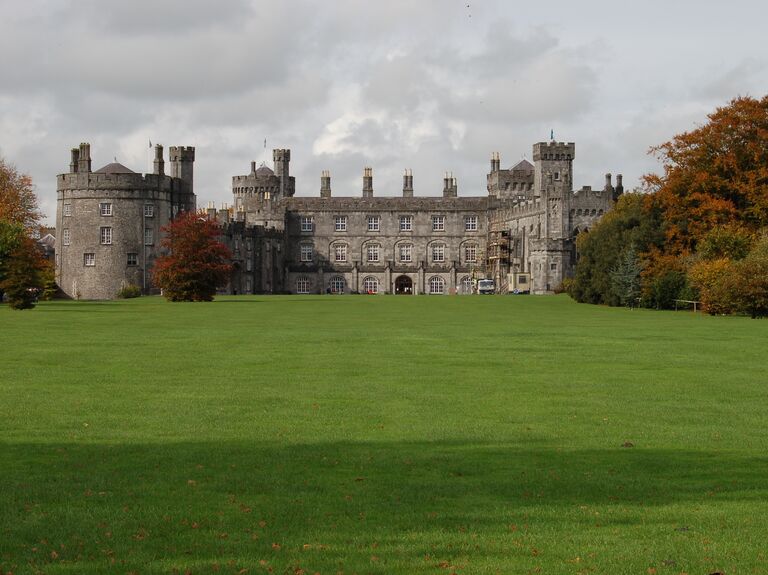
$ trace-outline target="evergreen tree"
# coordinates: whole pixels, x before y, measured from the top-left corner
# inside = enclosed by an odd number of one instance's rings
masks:
[[[635,245],[631,244],[624,252],[617,263],[611,270],[610,274],[613,292],[623,306],[631,307],[635,307],[641,292],[641,285],[640,276],[642,268]]]

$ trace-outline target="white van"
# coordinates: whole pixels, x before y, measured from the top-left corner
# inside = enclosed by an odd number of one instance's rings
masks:
[[[495,284],[494,280],[490,279],[483,279],[478,281],[477,287],[478,291],[478,294],[488,294],[492,295],[495,294]]]

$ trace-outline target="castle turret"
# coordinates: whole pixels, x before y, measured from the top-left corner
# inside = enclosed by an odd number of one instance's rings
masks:
[[[281,198],[288,197],[293,195],[293,190],[291,185],[290,168],[289,170],[291,154],[290,149],[273,149],[274,174],[280,178],[279,193]]]
[[[155,147],[154,170],[154,174],[159,175],[164,175],[164,167],[163,150],[163,146],[158,143]]]
[[[413,181],[412,170],[406,169],[404,173],[403,180],[403,188],[402,193],[403,197],[413,197]]]
[[[321,173],[321,183],[320,194],[321,198],[330,198],[332,193],[331,188],[331,178],[329,170],[323,170]]]
[[[610,173],[606,173],[605,176],[605,180],[604,191],[612,195],[613,195],[614,189],[612,183],[612,174]]]
[[[363,181],[362,194],[364,198],[373,198],[373,183],[372,168],[366,166],[363,173]]]

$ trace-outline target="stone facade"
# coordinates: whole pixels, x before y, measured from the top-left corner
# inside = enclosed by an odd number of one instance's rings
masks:
[[[319,197],[295,197],[296,183],[290,172],[290,149],[273,150],[274,169],[252,162],[249,174],[232,177],[233,206],[217,210],[210,205],[206,213],[222,225],[222,238],[233,252],[234,273],[222,293],[363,293],[434,294],[471,293],[478,278],[493,278],[500,292],[552,293],[572,273],[576,258],[575,239],[610,209],[623,190],[620,175],[614,189],[609,173],[602,191],[586,187],[573,193],[572,174],[575,144],[550,141],[533,145],[533,163],[523,160],[510,169],[502,169],[499,155],[494,152],[486,179],[487,195],[459,197],[456,179],[446,173],[441,196],[414,196],[412,171],[405,170],[401,195],[376,196],[372,168],[364,168],[360,197],[333,197],[330,172],[321,173]],[[162,148],[156,150],[155,173],[141,176],[116,163],[90,173],[90,150],[86,143],[74,151],[70,173],[59,176],[57,279],[64,292],[73,297],[108,299],[128,283],[152,288],[146,276],[156,255],[160,229],[180,209],[194,209],[192,170],[194,148],[171,148],[171,176],[164,176]],[[111,228],[108,245],[104,243],[104,228]],[[112,204],[110,216],[102,212],[104,203]],[[153,216],[144,216],[148,205],[153,205]],[[144,233],[151,234],[151,242],[142,243]]]
[[[155,146],[154,173],[144,175],[134,172],[115,162],[95,171],[91,170],[90,144],[82,144],[73,150],[69,173],[59,175],[57,179],[57,211],[56,282],[67,296],[79,299],[111,299],[116,297],[119,290],[128,285],[141,286],[147,294],[151,289],[151,266],[159,251],[161,230],[178,211],[195,209],[196,200],[193,191],[193,177],[194,147],[170,147],[171,176],[164,174],[163,146]]]

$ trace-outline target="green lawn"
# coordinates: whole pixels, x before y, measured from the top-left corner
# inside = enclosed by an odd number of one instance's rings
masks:
[[[577,305],[565,297],[234,296],[206,304],[171,304],[157,298],[110,302],[49,302],[27,312],[0,309],[0,573],[81,574],[85,573],[412,574],[649,574],[768,573],[768,321]]]

